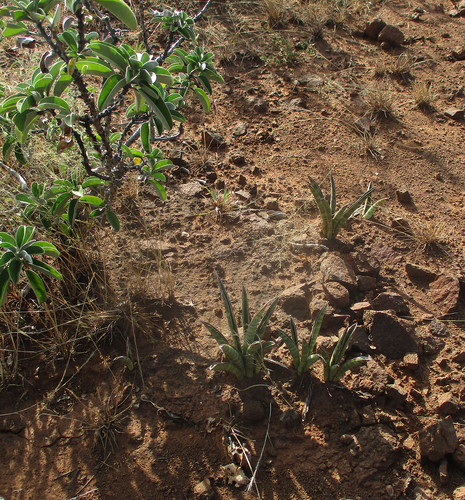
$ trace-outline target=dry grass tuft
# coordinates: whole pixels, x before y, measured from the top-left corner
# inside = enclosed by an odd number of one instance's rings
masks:
[[[412,84],[412,88],[414,95],[415,104],[420,108],[425,109],[432,108],[434,103],[438,96],[433,87],[432,83],[428,83],[424,81],[413,81]]]
[[[364,88],[361,93],[361,97],[368,109],[368,113],[373,116],[377,116],[384,115],[385,118],[394,116],[398,102],[398,98],[391,85],[387,84],[383,85],[375,84],[371,84]]]
[[[415,251],[429,252],[444,251],[444,247],[446,243],[448,235],[448,231],[445,224],[423,219],[415,220],[404,218],[398,226],[396,230],[398,232],[399,236],[407,240]]]
[[[268,19],[268,21],[271,27],[277,27],[281,26],[284,22],[285,14],[286,11],[283,2],[278,0],[262,0],[265,13]]]

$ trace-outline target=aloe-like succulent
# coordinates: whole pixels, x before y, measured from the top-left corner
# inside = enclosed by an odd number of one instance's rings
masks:
[[[232,343],[214,326],[206,322],[202,322],[217,343],[228,361],[211,364],[210,369],[218,371],[227,371],[232,373],[239,379],[251,377],[262,369],[265,354],[274,346],[274,342],[262,340],[265,330],[277,304],[278,299],[273,300],[269,305],[264,307],[257,312],[253,318],[251,317],[246,290],[242,287],[242,342],[240,336],[239,331],[231,302],[223,283],[217,275],[221,297],[223,302],[231,336]]]
[[[346,328],[337,343],[332,353],[331,357],[325,353],[319,355],[324,365],[324,378],[325,382],[337,382],[344,374],[352,369],[365,363],[370,360],[370,356],[359,356],[350,359],[344,362],[344,357],[351,338],[357,326],[357,322]]]
[[[315,180],[309,176],[309,185],[319,209],[323,232],[325,237],[331,240],[335,239],[341,229],[349,218],[364,202],[371,194],[375,188],[372,186],[352,204],[346,204],[336,211],[336,186],[331,172],[330,174],[330,182],[331,186],[330,201],[328,202],[322,192],[321,189]]]
[[[313,364],[322,359],[320,355],[312,353],[316,343],[326,310],[326,306],[318,314],[313,324],[310,337],[308,341],[302,340],[302,347],[300,351],[296,327],[293,318],[290,318],[290,322],[291,336],[290,336],[280,329],[277,329],[278,334],[283,340],[292,355],[294,367],[297,371],[298,376],[302,376]]]
[[[46,299],[46,293],[45,286],[38,273],[44,274],[53,278],[62,279],[61,274],[51,266],[37,259],[38,255],[45,255],[57,258],[60,254],[54,245],[48,242],[33,239],[35,227],[22,225],[17,230],[14,237],[4,232],[0,232],[0,248],[3,248],[7,251],[0,257],[0,306],[3,302],[7,293],[10,281],[16,285],[20,281],[21,271],[24,269],[26,277],[38,300],[42,304]]]

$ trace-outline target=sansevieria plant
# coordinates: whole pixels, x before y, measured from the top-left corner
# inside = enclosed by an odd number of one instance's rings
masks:
[[[279,328],[277,331],[289,350],[292,356],[294,366],[297,371],[298,376],[302,376],[313,364],[322,359],[318,354],[314,354],[313,352],[326,310],[326,306],[318,314],[312,328],[310,337],[308,341],[302,340],[302,347],[300,352],[296,327],[293,318],[290,318],[291,337]]]
[[[26,277],[39,302],[42,303],[46,301],[46,292],[44,283],[38,273],[49,276],[53,278],[62,279],[61,274],[51,266],[36,258],[41,255],[45,255],[57,258],[60,254],[54,245],[48,242],[33,239],[35,227],[22,225],[18,228],[14,237],[4,232],[0,232],[0,247],[6,250],[0,258],[0,306],[3,302],[7,293],[10,280],[15,286],[19,282],[22,270],[25,271]]]
[[[262,308],[251,318],[246,290],[242,287],[242,340],[241,338],[231,302],[223,283],[217,275],[221,297],[223,302],[228,323],[232,342],[227,339],[217,328],[206,322],[202,322],[209,332],[217,342],[227,361],[215,363],[209,367],[213,370],[231,372],[239,379],[246,377],[251,377],[262,369],[265,354],[274,346],[274,342],[263,340],[263,335],[279,299],[273,300],[269,305]]]
[[[322,226],[323,235],[330,240],[336,239],[337,235],[348,219],[364,202],[371,194],[375,188],[372,186],[352,204],[346,204],[336,211],[336,186],[331,172],[330,175],[330,182],[331,186],[330,201],[328,202],[317,183],[313,178],[309,176],[309,186],[317,204],[319,209]]]

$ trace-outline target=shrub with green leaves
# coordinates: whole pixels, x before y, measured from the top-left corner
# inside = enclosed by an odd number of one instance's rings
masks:
[[[308,341],[302,340],[302,347],[300,351],[296,327],[293,318],[290,318],[290,324],[291,336],[279,329],[277,331],[279,335],[283,340],[292,355],[294,367],[297,371],[298,376],[302,376],[311,366],[321,359],[321,356],[313,353],[316,342],[323,320],[326,310],[326,306],[318,314],[313,324],[310,337]]]
[[[352,336],[357,326],[357,322],[352,325],[347,327],[339,339],[331,355],[324,353],[319,355],[324,365],[324,378],[325,382],[337,382],[344,374],[352,369],[365,363],[370,360],[370,356],[358,356],[345,361],[345,354],[348,348]]]
[[[39,65],[9,94],[0,100],[0,117],[6,125],[2,127],[6,134],[3,150],[3,159],[6,164],[13,150],[19,162],[26,161],[19,151],[29,140],[32,133],[43,133],[46,138],[54,140],[59,151],[71,147],[78,148],[86,174],[92,181],[82,181],[82,188],[98,179],[104,183],[105,188],[97,203],[82,195],[75,195],[65,202],[71,191],[63,191],[54,202],[71,210],[79,204],[88,203],[95,206],[96,214],[106,216],[111,224],[115,219],[112,207],[119,187],[129,172],[138,171],[144,179],[149,179],[161,198],[167,197],[163,184],[166,179],[163,171],[173,166],[153,144],[158,140],[174,139],[180,135],[185,118],[180,111],[190,94],[199,100],[205,113],[209,111],[212,82],[224,82],[213,65],[213,54],[205,52],[198,44],[195,23],[211,1],[194,17],[178,11],[152,11],[155,29],[169,29],[168,45],[158,54],[149,46],[142,6],[139,22],[129,6],[122,0],[95,0],[95,4],[82,0],[34,0],[30,2],[7,0],[0,9],[0,24],[3,38],[16,37],[18,46],[44,46]],[[140,25],[144,45],[136,49],[120,41],[120,32],[112,27],[108,16],[102,14],[95,5],[107,10],[133,31]],[[40,199],[43,193],[36,190],[31,197]],[[189,46],[186,51],[179,46],[184,40]]]
[[[60,254],[54,245],[50,243],[33,239],[35,228],[23,225],[18,228],[14,237],[4,232],[0,232],[0,247],[6,250],[2,255],[0,259],[0,305],[2,304],[7,294],[10,280],[15,286],[19,283],[22,271],[24,271],[28,282],[35,294],[40,304],[46,301],[46,291],[45,286],[39,274],[42,274],[53,278],[62,279],[61,274],[51,266],[36,257],[43,255],[57,258]]]
[[[336,186],[331,172],[330,179],[331,189],[329,202],[328,202],[316,181],[309,175],[309,185],[313,196],[318,206],[322,225],[322,229],[324,236],[330,240],[334,240],[346,222],[371,194],[376,187],[370,186],[366,192],[353,203],[344,205],[338,210],[336,210]]]
[[[274,346],[274,342],[263,340],[263,335],[279,299],[273,300],[268,306],[261,309],[251,318],[246,290],[242,287],[242,342],[230,298],[221,279],[217,276],[221,295],[229,327],[232,342],[229,342],[226,338],[217,328],[206,322],[202,322],[212,336],[217,342],[227,361],[215,363],[209,369],[232,372],[239,380],[245,377],[251,377],[255,374],[260,372],[263,367],[265,354]]]

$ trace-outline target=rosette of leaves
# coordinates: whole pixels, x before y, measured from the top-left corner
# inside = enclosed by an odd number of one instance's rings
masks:
[[[366,363],[370,360],[370,356],[358,356],[345,361],[345,354],[352,336],[357,326],[357,322],[352,325],[347,327],[339,339],[330,357],[326,352],[319,355],[324,365],[324,378],[325,382],[337,382],[347,372],[356,367]]]
[[[331,189],[329,203],[318,184],[313,178],[309,176],[309,186],[313,196],[318,206],[322,225],[322,229],[324,236],[330,240],[334,240],[346,222],[371,194],[376,187],[370,186],[366,192],[351,204],[347,204],[343,206],[338,210],[336,208],[336,188],[332,173],[330,173],[330,181]]]
[[[0,247],[6,250],[2,255],[0,259],[0,305],[2,304],[7,294],[10,280],[13,284],[17,285],[20,279],[23,269],[28,282],[35,294],[40,304],[46,301],[46,291],[45,286],[39,274],[62,280],[62,275],[54,268],[46,263],[38,259],[38,256],[43,255],[58,258],[60,254],[54,245],[48,242],[33,239],[35,227],[22,225],[18,228],[14,237],[4,232],[0,232]]]
[[[293,318],[290,318],[290,326],[291,334],[290,336],[282,330],[277,329],[278,334],[283,340],[292,355],[294,367],[297,371],[298,376],[302,376],[311,366],[321,359],[319,355],[313,353],[316,342],[323,320],[326,310],[326,306],[318,314],[312,326],[310,337],[308,341],[302,340],[302,346],[300,351],[297,330]]]
[[[252,317],[250,313],[246,289],[242,287],[242,341],[239,331],[231,302],[227,292],[221,280],[217,275],[221,296],[227,317],[232,343],[215,327],[207,322],[202,322],[217,343],[228,361],[211,364],[210,369],[218,371],[227,371],[232,373],[239,379],[246,377],[251,377],[262,370],[265,354],[274,346],[274,342],[263,340],[263,335],[279,299],[273,300],[269,305],[262,308]]]

